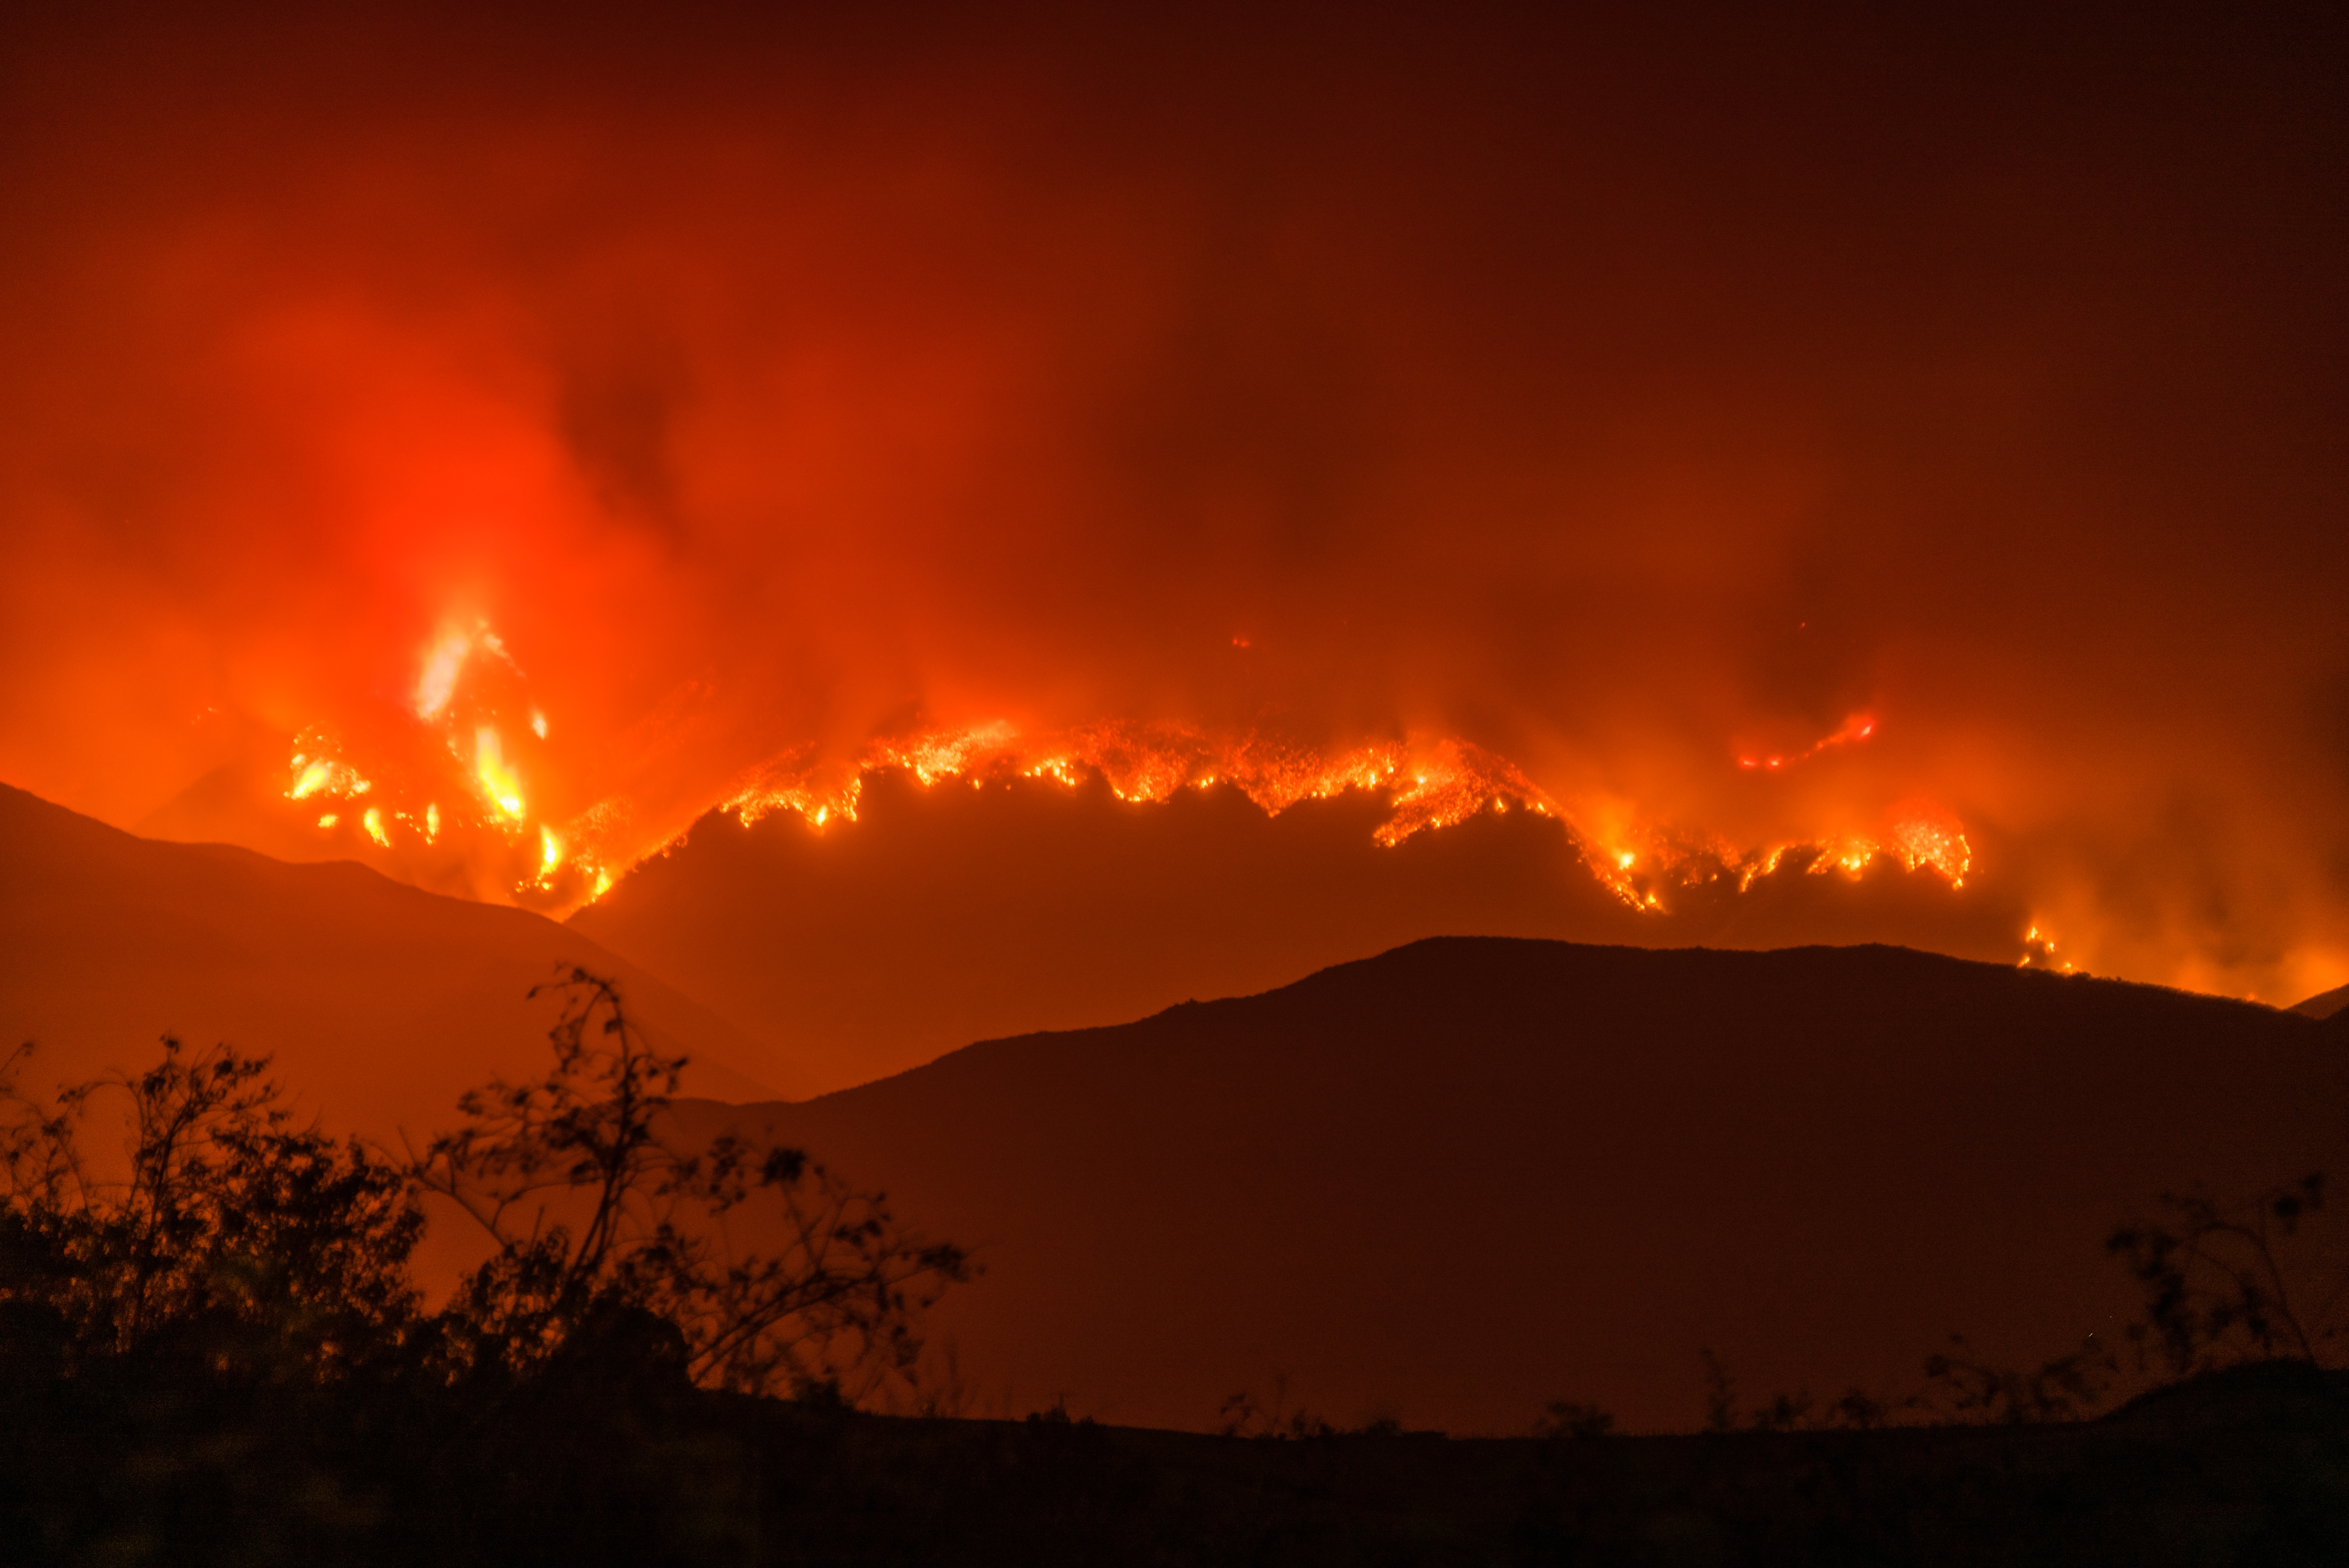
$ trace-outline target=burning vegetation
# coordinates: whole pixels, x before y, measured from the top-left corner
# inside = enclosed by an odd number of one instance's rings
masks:
[[[1858,876],[1883,856],[1962,887],[1974,858],[1961,822],[1927,799],[1903,800],[1874,826],[1754,846],[1569,799],[1545,789],[1508,758],[1458,737],[1423,733],[1327,748],[1263,729],[1107,720],[1056,730],[1027,732],[1004,720],[881,737],[848,758],[823,757],[813,745],[789,748],[744,770],[706,804],[749,825],[779,812],[793,812],[816,830],[855,822],[866,779],[895,772],[926,789],[1043,781],[1074,789],[1097,778],[1118,800],[1150,806],[1188,790],[1232,789],[1270,817],[1305,801],[1358,793],[1380,799],[1386,811],[1371,838],[1386,849],[1485,813],[1526,812],[1559,821],[1593,875],[1631,910],[1668,912],[1674,890],[1729,879],[1742,892],[1794,856],[1810,873]],[[538,777],[553,769],[548,717],[530,700],[523,670],[497,633],[480,622],[471,631],[447,632],[427,646],[409,711],[411,731],[406,764],[353,759],[327,730],[313,728],[295,738],[284,798],[320,811],[319,832],[360,830],[399,875],[459,861],[471,867],[474,894],[564,913],[605,894],[630,866],[676,842],[683,829],[654,835],[628,796],[616,792],[560,818],[543,810]],[[1801,753],[1739,764],[1771,771],[1873,737],[1878,723],[1862,715]]]

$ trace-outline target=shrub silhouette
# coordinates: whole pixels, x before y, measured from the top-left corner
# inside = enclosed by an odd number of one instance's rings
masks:
[[[2091,1334],[2078,1348],[2027,1369],[1986,1360],[1959,1334],[1924,1361],[1925,1386],[1902,1395],[1878,1397],[1856,1387],[1822,1409],[1805,1392],[1783,1393],[1741,1416],[1729,1370],[1705,1349],[1707,1431],[1868,1429],[1886,1425],[2031,1424],[2081,1420],[2131,1397],[2234,1367],[2277,1361],[2340,1369],[2349,1330],[2349,1260],[2326,1254],[2308,1235],[2324,1211],[2325,1177],[2320,1171],[2230,1201],[2199,1190],[2161,1195],[2161,1218],[2133,1220],[2116,1228],[2106,1243],[2143,1291],[2143,1307],[2117,1344]]]
[[[880,1194],[855,1191],[796,1150],[726,1136],[681,1154],[658,1137],[686,1059],[648,1049],[611,981],[569,967],[551,987],[565,1003],[550,1036],[555,1065],[544,1078],[519,1085],[495,1081],[461,1098],[462,1125],[404,1159],[296,1125],[267,1061],[222,1044],[194,1054],[167,1037],[160,1064],[69,1086],[44,1103],[19,1089],[30,1047],[0,1062],[0,1301],[12,1346],[51,1346],[64,1374],[97,1358],[165,1359],[206,1377],[322,1384],[365,1367],[418,1386],[512,1382],[633,1345],[696,1383],[739,1391],[866,1398],[912,1382],[919,1351],[918,1314],[946,1285],[972,1274],[964,1252],[899,1231]],[[498,1244],[440,1312],[426,1314],[409,1270],[427,1191],[451,1197]],[[121,1173],[104,1174],[88,1137],[94,1107],[117,1094],[129,1101]],[[728,1222],[749,1215],[777,1245],[738,1248]]]
[[[542,1078],[519,1085],[498,1080],[461,1098],[462,1127],[435,1138],[409,1168],[418,1187],[450,1197],[499,1243],[494,1256],[465,1277],[448,1310],[451,1330],[469,1354],[523,1371],[560,1348],[588,1317],[632,1307],[668,1322],[682,1336],[685,1369],[696,1382],[750,1394],[844,1391],[853,1402],[912,1382],[921,1346],[916,1316],[947,1284],[971,1277],[964,1251],[899,1232],[881,1194],[855,1191],[798,1150],[724,1134],[690,1155],[672,1150],[658,1134],[687,1060],[650,1050],[611,982],[574,967],[551,986],[566,1003],[551,1034],[555,1066]],[[746,1215],[779,1245],[765,1251],[739,1247],[731,1222]]]
[[[2174,1378],[2246,1361],[2288,1359],[2336,1366],[2347,1326],[2342,1321],[2349,1274],[2336,1267],[2332,1280],[2286,1256],[2306,1223],[2324,1209],[2324,1176],[2320,1172],[2230,1202],[2200,1191],[2162,1196],[2163,1219],[2137,1221],[2117,1229],[2106,1243],[2146,1291],[2146,1316],[2129,1331],[2142,1357],[2158,1362]]]
[[[175,1346],[223,1372],[328,1380],[409,1345],[423,1322],[407,1265],[423,1224],[402,1171],[361,1142],[296,1129],[266,1063],[221,1045],[195,1054],[167,1037],[161,1061],[136,1078],[119,1073],[70,1087],[47,1106],[26,1098],[17,1084],[30,1047],[19,1047],[0,1068],[0,1297],[18,1325],[46,1321],[73,1357],[145,1355]],[[122,1175],[98,1174],[84,1140],[93,1101],[111,1091],[129,1099],[128,1138]]]

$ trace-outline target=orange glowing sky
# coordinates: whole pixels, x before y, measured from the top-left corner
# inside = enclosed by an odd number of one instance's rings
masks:
[[[2095,971],[2287,1001],[2349,980],[2349,410],[2342,31],[2336,20],[2087,13],[1557,23],[1487,10],[1406,17],[1195,7],[1164,24],[1051,7],[848,19],[689,8],[652,18],[268,14],[173,22],[98,10],[20,26],[4,71],[10,242],[0,250],[0,779],[129,827],[217,778],[291,814],[240,833],[272,853],[357,853],[423,883],[564,910],[718,806],[852,812],[857,767],[982,739],[957,768],[1086,774],[1145,795],[1223,778],[1267,805],[1358,779],[1396,794],[1395,832],[1501,804],[1558,815],[1601,877],[1692,859],[1749,875],[1780,845],[1920,864]]]

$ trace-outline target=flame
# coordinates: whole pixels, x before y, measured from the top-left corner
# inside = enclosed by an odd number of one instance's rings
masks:
[[[314,796],[349,797],[368,793],[373,784],[347,763],[296,752],[291,761],[296,776],[285,793],[286,799],[298,801]]]
[[[472,649],[472,638],[466,634],[451,632],[446,633],[429,648],[417,685],[414,706],[418,717],[429,720],[439,717],[452,698],[460,674]]]
[[[475,770],[483,797],[508,819],[519,824],[527,815],[520,780],[504,761],[499,734],[493,726],[482,725],[475,731]]]
[[[1971,852],[1960,823],[1925,802],[1899,806],[1882,837],[1847,833],[1742,851],[1717,837],[1692,838],[1609,820],[1581,820],[1503,758],[1457,738],[1419,737],[1330,753],[1249,731],[1219,739],[1190,727],[1103,723],[1031,738],[998,722],[875,742],[852,769],[824,773],[798,750],[782,755],[730,794],[721,806],[747,827],[777,810],[791,810],[816,828],[836,820],[853,821],[862,779],[867,773],[901,769],[925,788],[965,778],[976,786],[996,775],[1052,780],[1073,789],[1097,776],[1120,800],[1162,802],[1184,789],[1233,788],[1274,817],[1303,800],[1358,792],[1384,797],[1389,815],[1372,832],[1377,844],[1393,849],[1419,833],[1516,809],[1560,819],[1602,883],[1635,911],[1663,913],[1671,888],[1733,874],[1741,891],[1776,871],[1789,852],[1805,851],[1808,873],[1860,876],[1880,855],[1892,854],[1909,872],[1929,866],[1958,888],[1971,864]],[[1860,715],[1820,746],[1866,739],[1876,721]]]
[[[921,788],[1030,779],[1071,790],[1104,786],[1117,799],[1139,805],[1167,801],[1186,789],[1233,789],[1271,817],[1303,802],[1359,794],[1383,807],[1371,838],[1387,850],[1480,816],[1519,810],[1557,819],[1596,878],[1632,911],[1666,913],[1679,890],[1730,878],[1741,892],[1793,861],[1809,874],[1860,877],[1882,855],[1962,887],[1972,856],[1961,823],[1926,800],[1898,805],[1878,828],[1748,847],[1642,820],[1627,801],[1559,801],[1505,758],[1458,738],[1421,734],[1327,749],[1255,728],[1218,733],[1190,725],[1109,721],[1033,734],[999,720],[881,738],[850,758],[822,759],[812,746],[794,748],[750,770],[721,794],[719,807],[748,828],[776,811],[792,811],[817,831],[854,824],[866,776],[899,772]],[[473,857],[475,890],[552,908],[600,899],[636,861],[678,841],[688,821],[660,838],[635,823],[627,797],[614,794],[564,821],[534,816],[504,725],[544,739],[551,721],[505,677],[522,672],[493,631],[481,621],[444,634],[424,648],[412,707],[481,808],[447,814],[434,799],[415,817],[370,808],[363,820],[371,841],[396,853],[388,820],[420,820],[423,843],[437,846],[452,826],[460,832],[439,854]],[[353,798],[376,789],[321,732],[308,731],[295,756],[289,799]],[[1853,714],[1838,730],[1773,768],[1870,739],[1879,726],[1871,715]],[[505,849],[483,850],[482,829]]]
[[[2024,950],[2017,967],[2052,970],[2063,973],[2075,973],[2075,965],[2069,961],[2058,961],[2055,955],[2057,942],[2053,934],[2045,929],[2042,922],[2033,920],[2023,939]]]
[[[1892,830],[1892,851],[1900,857],[1906,869],[1915,871],[1920,865],[1929,865],[1949,880],[1953,888],[1961,888],[1971,863],[1971,851],[1961,829],[1952,819],[1912,804],[1905,810]]]
[[[1774,770],[1801,763],[1833,748],[1866,741],[1874,736],[1877,727],[1876,719],[1866,714],[1855,714],[1847,717],[1841,727],[1801,751],[1791,756],[1774,754],[1764,757],[1742,754],[1737,761],[1741,769]]]

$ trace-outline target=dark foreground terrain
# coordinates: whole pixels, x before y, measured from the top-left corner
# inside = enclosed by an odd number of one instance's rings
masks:
[[[693,1391],[678,1383],[589,1369],[498,1408],[357,1408],[248,1389],[180,1399],[162,1390],[16,1387],[1,1443],[0,1551],[19,1563],[2283,1563],[2349,1562],[2349,1376],[2273,1363],[2213,1375],[2084,1424],[1471,1440],[1388,1431],[1292,1439],[1215,1437],[1035,1418],[1021,1422],[894,1418]]]
[[[2141,1294],[2105,1248],[2115,1228],[2176,1191],[2251,1192],[2315,1171],[2349,1171],[2349,1015],[2323,1023],[2246,1003],[1877,946],[1749,953],[1445,937],[1338,966],[1268,994],[1183,1006],[1131,1025],[978,1043],[901,1076],[796,1105],[678,1106],[695,1142],[731,1128],[761,1134],[885,1188],[897,1212],[975,1250],[986,1278],[941,1302],[934,1324],[995,1414],[1053,1404],[1118,1425],[1199,1428],[1227,1395],[1285,1377],[1290,1398],[1346,1425],[1385,1414],[1411,1427],[1524,1431],[1549,1398],[1594,1402],[1636,1430],[1696,1425],[1698,1350],[1710,1346],[1753,1388],[1895,1388],[1954,1332],[1999,1360],[2026,1365],[2123,1330]],[[2321,1236],[2328,1283],[2349,1268],[2331,1235]]]

